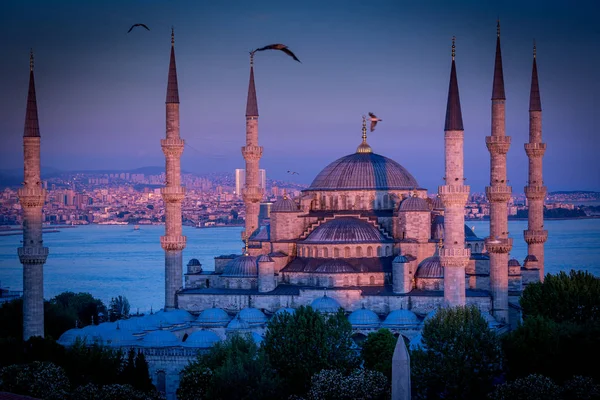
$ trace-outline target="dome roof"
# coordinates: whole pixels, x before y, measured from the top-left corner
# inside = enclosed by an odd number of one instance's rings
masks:
[[[196,323],[201,326],[210,327],[223,327],[227,325],[230,319],[227,313],[223,310],[219,308],[210,308],[202,311],[196,320]]]
[[[422,339],[422,334],[419,333],[418,335],[411,339],[409,343],[409,347],[411,350],[415,350],[419,348],[423,347]]]
[[[201,264],[198,259],[192,258],[194,259],[190,259],[187,265],[188,266],[201,266]]]
[[[278,309],[275,313],[275,315],[278,315],[286,313],[286,312],[292,315],[295,313],[295,309],[288,307],[284,308],[282,308]]]
[[[341,306],[338,301],[326,295],[316,299],[311,303],[311,306],[315,311],[323,313],[336,313]]]
[[[260,345],[263,341],[264,340],[262,336],[259,334],[255,332],[253,332],[252,331],[251,336],[255,343],[256,344],[260,346]]]
[[[134,345],[139,343],[138,338],[133,335],[131,331],[129,331],[118,328],[102,335],[103,339],[103,343],[109,346],[114,347],[120,347],[130,345]]]
[[[261,325],[267,322],[266,316],[259,310],[255,308],[243,308],[238,314],[239,318],[244,321],[251,325]]]
[[[191,334],[182,344],[184,347],[201,348],[207,348],[212,347],[216,343],[220,341],[220,339],[214,332],[206,330],[200,330]]]
[[[354,268],[349,264],[341,259],[328,259],[325,261],[314,270],[314,272],[323,273],[352,273],[356,272]]]
[[[250,325],[245,321],[240,318],[239,313],[227,326],[227,331],[236,331],[240,332],[249,331],[250,329]]]
[[[158,323],[147,317],[150,317],[154,314],[148,315],[139,317],[135,317],[125,320],[119,321],[119,325],[120,329],[130,331],[134,333],[158,327]]]
[[[440,197],[438,196],[437,196],[431,200],[431,209],[437,211],[444,210],[444,205]]]
[[[426,200],[422,198],[415,196],[411,196],[402,201],[399,207],[399,211],[404,212],[408,211],[419,212],[430,212],[429,206]]]
[[[394,258],[393,263],[408,263],[409,261],[407,257],[403,255],[398,255]]]
[[[257,262],[273,262],[273,260],[270,256],[266,255],[260,255],[257,260]]]
[[[363,304],[363,308],[356,310],[349,315],[348,319],[351,324],[353,328],[377,328],[381,322],[379,318],[376,313],[371,310],[364,308]]]
[[[294,200],[285,196],[277,201],[271,206],[271,213],[297,212],[300,211],[298,206]]]
[[[63,333],[57,341],[60,345],[66,346],[70,346],[74,344],[78,337],[79,338],[84,339],[84,335],[82,333],[82,329],[74,328],[70,329]]]
[[[244,255],[236,258],[227,263],[224,269],[222,276],[227,277],[256,277],[258,274],[257,264],[256,262],[257,258],[253,256],[248,256]]]
[[[527,255],[525,259],[525,262],[537,262],[538,260],[536,256],[534,255]]]
[[[396,162],[383,156],[373,153],[355,153],[343,157],[331,163],[320,172],[307,190],[406,190],[415,188],[419,186],[416,180],[406,169]]]
[[[326,243],[330,244],[337,243],[369,243],[388,242],[391,240],[383,235],[381,231],[368,221],[352,217],[338,217],[322,224],[313,230],[302,243]]]
[[[518,260],[514,259],[510,259],[508,262],[508,266],[511,267],[511,266],[513,267],[520,266],[520,264]]]
[[[441,267],[440,257],[436,255],[425,259],[420,263],[415,274],[415,278],[444,278],[444,273],[442,265]]]
[[[409,310],[401,309],[390,312],[382,324],[382,327],[389,328],[397,328],[399,329],[417,325],[419,324],[419,320],[415,313]]]
[[[172,332],[161,330],[157,330],[148,333],[143,337],[139,343],[141,346],[148,347],[168,347],[177,346],[181,344],[178,338]]]

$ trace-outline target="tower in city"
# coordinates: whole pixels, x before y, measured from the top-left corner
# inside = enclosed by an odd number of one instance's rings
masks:
[[[543,181],[543,172],[542,161],[546,148],[546,144],[542,142],[542,116],[541,101],[539,89],[536,56],[536,48],[534,43],[529,112],[529,142],[524,145],[526,153],[529,159],[529,167],[528,182],[524,189],[528,203],[528,229],[524,231],[524,237],[528,247],[528,260],[532,256],[536,258],[541,282],[544,277],[544,244],[547,240],[548,232],[544,228],[544,219],[543,215],[544,205],[547,189]]]
[[[505,125],[505,97],[500,40],[500,24],[498,20],[492,100],[491,123],[491,136],[486,136],[486,145],[491,155],[490,186],[486,186],[486,195],[490,205],[490,236],[486,238],[485,245],[490,257],[490,282],[492,298],[492,313],[499,322],[508,322],[508,263],[509,253],[512,248],[512,240],[508,236],[508,202],[511,197],[511,187],[507,185],[507,168],[506,155],[509,149],[511,140],[510,136],[506,136]]]
[[[465,247],[464,210],[470,190],[469,186],[464,185],[464,133],[455,62],[455,41],[453,37],[451,70],[445,124],[445,185],[439,186],[438,191],[444,207],[444,224],[443,247],[440,251],[440,262],[444,269],[444,299],[446,304],[450,306],[464,305],[466,300],[465,285],[465,269],[470,257],[470,250]]]
[[[250,237],[258,227],[259,218],[260,202],[263,197],[263,190],[259,184],[259,161],[262,155],[263,148],[258,143],[258,111],[253,68],[253,62],[254,54],[250,53],[250,73],[246,112],[246,144],[242,149],[242,154],[245,160],[246,168],[245,167],[246,174],[245,185],[242,192],[246,210],[245,229],[242,235],[245,238]]]
[[[27,340],[34,336],[44,337],[43,267],[48,255],[48,248],[43,246],[42,233],[42,225],[43,219],[42,208],[45,202],[46,192],[42,187],[40,161],[40,136],[34,78],[34,66],[33,51],[30,55],[30,74],[23,142],[24,150],[24,180],[23,187],[18,190],[19,201],[23,211],[23,247],[18,248],[18,254],[20,261],[23,265],[23,339]]]
[[[182,218],[181,203],[185,196],[185,189],[181,185],[181,177],[180,158],[184,149],[184,141],[180,137],[179,102],[177,77],[174,47],[174,33],[172,30],[171,39],[171,48],[166,99],[166,138],[161,140],[161,146],[166,159],[166,180],[165,187],[161,188],[161,192],[165,207],[165,235],[161,237],[161,245],[165,252],[165,310],[171,310],[177,308],[176,299],[176,293],[182,286],[182,252],[186,245],[186,237],[182,235]]]

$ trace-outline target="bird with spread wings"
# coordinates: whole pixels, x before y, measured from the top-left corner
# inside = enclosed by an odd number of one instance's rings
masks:
[[[370,125],[370,132],[373,132],[377,123],[378,122],[383,120],[381,119],[380,119],[371,112],[369,112],[369,120],[371,124]]]
[[[294,59],[295,60],[301,63],[301,62],[292,51],[289,50],[288,46],[287,46],[283,44],[273,44],[258,48],[252,51],[251,54],[253,54],[258,51],[271,50],[279,50],[283,52]]]
[[[287,173],[293,175],[299,175],[299,173],[297,172],[288,170]]]
[[[131,26],[127,33],[129,33],[136,27],[140,26],[144,28],[149,31],[151,30],[144,24],[140,23],[136,23]]]

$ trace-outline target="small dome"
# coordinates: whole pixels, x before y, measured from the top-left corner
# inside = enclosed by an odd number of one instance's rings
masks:
[[[323,273],[352,273],[356,272],[354,268],[349,264],[341,259],[329,259],[325,261],[314,270],[314,272]]]
[[[399,329],[413,327],[419,324],[419,320],[415,313],[409,310],[403,309],[399,309],[391,311],[382,324],[382,327],[393,329]]]
[[[262,255],[258,257],[257,261],[258,263],[265,262],[273,262],[273,260],[270,256],[266,255]]]
[[[434,278],[444,278],[444,273],[442,265],[441,267],[440,257],[436,255],[425,259],[420,263],[415,274],[415,278],[423,278],[427,279]]]
[[[212,347],[216,343],[220,341],[220,339],[214,332],[206,330],[200,330],[191,334],[182,344],[184,347],[201,348],[208,348]]]
[[[150,315],[139,317],[135,317],[125,320],[119,321],[119,325],[120,329],[130,331],[134,333],[142,332],[151,328],[156,328],[155,324],[150,320],[146,317],[152,316]]]
[[[536,256],[534,255],[527,255],[525,259],[525,262],[537,262],[538,260]]]
[[[336,313],[341,306],[338,301],[326,295],[316,299],[311,303],[311,307],[316,311],[322,313]]]
[[[264,339],[261,335],[255,332],[253,332],[252,331],[251,336],[256,345],[260,346]]]
[[[135,345],[139,343],[138,339],[133,335],[131,331],[121,330],[123,329],[118,328],[104,335],[103,336],[103,343],[109,346],[118,348],[125,346]]]
[[[299,212],[300,211],[298,206],[294,200],[285,196],[277,201],[271,206],[271,213]]]
[[[244,255],[236,258],[227,263],[224,269],[222,276],[225,277],[255,277],[258,275],[257,262],[256,264],[257,257]]]
[[[267,317],[259,310],[255,308],[243,308],[238,314],[239,318],[244,321],[251,325],[261,325],[267,322]]]
[[[78,338],[80,338],[80,340],[84,340],[84,335],[82,335],[82,329],[74,328],[70,329],[63,333],[57,341],[58,344],[65,346],[65,347],[73,345],[77,339]]]
[[[379,318],[376,313],[371,310],[364,308],[364,304],[363,308],[356,310],[349,315],[348,319],[351,324],[353,328],[361,328],[366,329],[377,328],[381,322]]]
[[[401,202],[399,207],[399,211],[404,212],[430,212],[429,206],[426,200],[422,198],[416,196],[412,196],[407,198]]]
[[[196,320],[196,323],[201,326],[208,327],[224,327],[228,324],[230,319],[227,313],[223,310],[219,308],[210,308],[202,311]]]
[[[173,325],[180,325],[194,320],[194,316],[191,315],[188,311],[181,309],[175,309],[168,311],[163,311],[164,317],[168,324]]]
[[[168,347],[179,346],[181,343],[177,337],[172,332],[161,330],[157,330],[148,333],[144,336],[142,338],[139,344],[144,347]]]
[[[250,325],[245,321],[240,318],[239,313],[227,326],[227,331],[246,332],[250,330]]]
[[[201,264],[198,259],[192,258],[194,259],[190,259],[187,265],[188,267],[191,266],[201,266]]]
[[[286,312],[292,315],[295,313],[295,309],[288,307],[284,308],[282,308],[278,309],[275,313],[275,315],[280,315],[286,313]]]
[[[403,255],[399,255],[394,258],[393,263],[408,263],[409,261],[407,257]]]
[[[437,196],[431,200],[431,209],[435,211],[440,211],[444,210],[444,205],[440,197],[438,196]]]
[[[382,232],[373,224],[365,220],[352,217],[338,217],[320,225],[309,234],[302,242],[307,243],[325,243],[329,244],[340,243],[371,243],[390,242],[391,240],[382,234]]]
[[[508,266],[511,267],[515,267],[520,266],[520,264],[518,260],[514,259],[510,259],[508,262]]]

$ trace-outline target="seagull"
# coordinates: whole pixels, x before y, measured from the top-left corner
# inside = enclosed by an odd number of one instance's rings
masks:
[[[151,30],[144,24],[140,23],[135,23],[137,24],[132,25],[130,29],[129,29],[127,33],[131,32],[132,31],[134,27],[140,26],[144,28],[149,31]]]
[[[371,112],[369,112],[369,120],[371,123],[370,127],[370,131],[373,132],[377,123],[378,122],[383,120],[380,119]]]
[[[299,175],[299,173],[296,173],[298,172],[288,170],[287,173],[293,175],[295,175],[293,174]]]
[[[258,48],[252,51],[251,54],[253,54],[258,51],[269,50],[278,50],[282,51],[286,54],[293,58],[295,60],[301,63],[301,61],[296,57],[294,53],[290,51],[286,45],[282,44],[272,44],[259,48]]]

